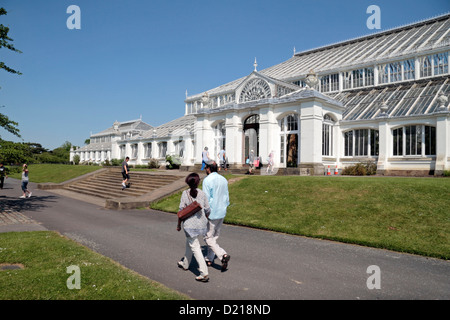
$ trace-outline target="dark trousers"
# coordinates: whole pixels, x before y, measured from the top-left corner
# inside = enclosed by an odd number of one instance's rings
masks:
[[[0,177],[0,189],[3,189],[4,181],[4,177]]]

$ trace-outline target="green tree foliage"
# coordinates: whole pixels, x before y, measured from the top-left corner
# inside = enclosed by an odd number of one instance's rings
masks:
[[[21,51],[15,48],[10,42],[15,41],[7,35],[10,29],[2,24],[0,24],[0,48],[4,47],[12,51],[19,53],[21,53]],[[4,69],[8,72],[16,74],[20,74],[22,73],[9,67],[5,65],[5,63],[0,61],[0,69]],[[7,13],[7,12],[4,8],[0,8],[0,16],[8,14]]]
[[[8,36],[9,28],[0,23],[0,49],[5,48],[15,52],[21,53],[21,51],[15,48],[11,43],[14,40]],[[4,129],[14,135],[20,137],[18,126],[18,123],[9,119],[6,115],[0,113],[0,127]],[[7,72],[15,74],[21,74],[20,72],[7,66],[4,62],[0,61],[0,69],[6,70]],[[0,8],[0,16],[8,14],[4,8]]]
[[[48,163],[69,164],[71,143],[66,141],[62,146],[50,151],[44,148],[38,143],[17,143],[0,139],[0,161],[6,164],[18,165],[24,163]]]
[[[32,161],[33,158],[31,149],[29,145],[22,143],[15,143],[10,141],[0,140],[0,159],[3,163],[8,164],[17,164],[33,162]]]

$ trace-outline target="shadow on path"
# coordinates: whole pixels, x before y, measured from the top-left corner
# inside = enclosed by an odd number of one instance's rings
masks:
[[[54,203],[58,201],[58,197],[50,195],[46,196],[32,196],[29,198],[17,198],[9,197],[4,195],[0,195],[0,211],[14,211],[18,212],[31,211],[37,211],[42,209],[48,207],[48,203]]]

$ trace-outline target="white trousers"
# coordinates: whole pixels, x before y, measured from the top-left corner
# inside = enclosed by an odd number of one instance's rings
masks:
[[[208,251],[206,257],[205,257],[207,261],[214,261],[214,256],[217,256],[221,261],[226,252],[223,248],[221,248],[217,242],[217,240],[220,234],[220,230],[224,219],[218,219],[216,220],[209,220],[208,226],[208,230],[204,239],[208,247]]]
[[[199,266],[198,271],[199,269],[200,275],[204,276],[208,275],[208,269],[203,255],[198,237],[186,237],[186,249],[184,258],[182,262],[183,262],[183,268],[188,269],[190,264],[192,260],[192,256],[194,256]]]

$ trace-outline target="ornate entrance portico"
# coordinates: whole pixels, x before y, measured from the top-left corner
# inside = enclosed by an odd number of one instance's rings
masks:
[[[280,88],[282,82],[269,79],[261,76],[255,71],[241,83],[234,95],[243,100],[220,108],[202,108],[196,113],[198,127],[196,132],[195,141],[201,142],[197,145],[195,164],[201,164],[201,159],[199,155],[204,147],[215,145],[214,136],[215,126],[224,121],[225,133],[226,148],[229,164],[238,168],[243,167],[251,149],[264,165],[269,154],[273,151],[275,167],[282,168],[307,168],[309,174],[323,174],[322,149],[322,125],[325,114],[333,114],[334,118],[342,118],[343,105],[310,88],[302,88],[294,91],[287,83],[283,93],[291,91],[287,94],[282,94]]]

